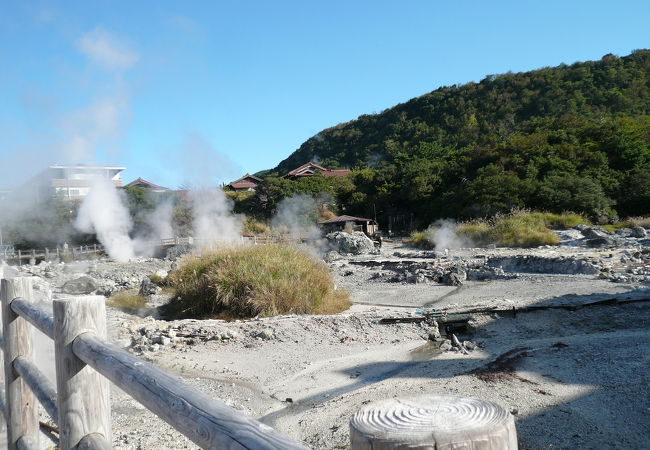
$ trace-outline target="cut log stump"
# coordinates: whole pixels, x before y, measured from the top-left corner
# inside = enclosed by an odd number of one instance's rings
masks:
[[[352,450],[384,450],[403,449],[454,450],[458,449],[473,450],[514,450],[518,448],[514,417],[502,407],[493,403],[477,399],[440,395],[421,395],[423,396],[389,399],[369,404],[358,411],[350,421],[351,445]]]

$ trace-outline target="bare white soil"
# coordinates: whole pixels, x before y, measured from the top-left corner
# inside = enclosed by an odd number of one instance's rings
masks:
[[[110,338],[216,399],[256,418],[314,449],[347,448],[349,444],[348,420],[363,404],[388,397],[433,393],[469,396],[496,402],[515,414],[520,448],[647,448],[650,437],[650,360],[650,302],[568,309],[553,309],[513,314],[478,313],[473,315],[474,331],[458,336],[479,345],[467,355],[454,351],[439,352],[438,343],[427,340],[432,329],[426,324],[379,324],[381,318],[410,316],[432,308],[449,312],[498,307],[504,309],[549,305],[579,305],[609,298],[628,299],[650,298],[650,286],[645,280],[615,283],[595,275],[524,273],[515,278],[465,282],[459,287],[429,283],[413,284],[373,278],[376,267],[350,263],[365,258],[355,257],[332,262],[337,285],[349,291],[355,304],[349,311],[333,316],[292,316],[228,323],[221,321],[188,321],[166,322],[130,315],[109,307]],[[188,440],[116,388],[112,390],[114,446],[121,449],[165,449],[196,448]],[[529,251],[504,249],[460,252],[448,259],[454,261],[497,255],[537,254],[545,257],[568,256],[597,259],[603,264],[618,265],[622,249],[598,251],[569,247],[556,247]],[[375,259],[435,261],[427,253],[408,250],[389,243]],[[134,350],[133,344],[141,336],[173,336],[165,345],[141,345]],[[101,262],[95,271],[128,270],[128,266]],[[151,263],[151,272],[167,267],[159,261]],[[148,271],[147,262],[141,262],[137,273]],[[409,257],[394,257],[393,252],[409,252]]]

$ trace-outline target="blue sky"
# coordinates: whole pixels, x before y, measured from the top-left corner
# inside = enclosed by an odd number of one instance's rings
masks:
[[[650,48],[650,1],[462,1],[353,1],[150,1],[42,1],[4,0],[0,22],[0,151],[4,185],[50,164],[75,162],[125,165],[124,181],[140,177],[171,187],[199,180],[228,181],[244,173],[271,168],[320,130],[365,114],[377,112],[442,86],[480,80],[486,75],[600,58],[607,53],[626,55],[636,48]]]

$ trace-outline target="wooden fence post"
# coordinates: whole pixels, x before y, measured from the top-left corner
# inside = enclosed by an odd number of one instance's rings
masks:
[[[50,253],[49,248],[45,248],[45,259],[46,261],[50,261]]]
[[[23,265],[21,263],[22,254],[21,256],[21,251],[19,248],[18,253],[18,266],[19,266]]]
[[[32,361],[32,344],[33,328],[27,321],[16,314],[10,307],[11,301],[18,297],[23,298],[28,301],[32,301],[32,277],[15,277],[14,279],[1,279],[0,295],[2,302],[3,342],[4,350],[4,365],[6,404],[8,417],[7,424],[7,441],[8,449],[17,449],[21,444],[32,443],[38,446],[39,432],[39,422],[37,404],[37,400],[25,382],[13,368],[13,361],[20,356]]]
[[[454,449],[459,448],[491,450],[516,450],[518,446],[514,417],[502,407],[493,403],[476,399],[442,395],[424,395],[416,397],[393,398],[372,403],[359,410],[350,422],[351,450],[430,449]]]
[[[75,448],[85,436],[100,434],[108,443],[112,441],[111,434],[110,407],[109,381],[77,357],[72,350],[74,339],[81,334],[88,332],[95,334],[101,338],[106,339],[106,326],[105,299],[101,296],[85,296],[60,298],[53,301],[56,372],[60,438],[60,448],[64,450]]]

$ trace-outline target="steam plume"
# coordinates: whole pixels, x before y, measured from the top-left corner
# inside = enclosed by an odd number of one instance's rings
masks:
[[[101,178],[96,178],[93,182],[89,193],[84,199],[79,209],[75,223],[75,227],[81,231],[88,233],[96,233],[98,239],[105,247],[110,257],[119,261],[127,261],[134,257],[134,246],[129,234],[132,225],[130,217],[120,195],[111,181]]]

